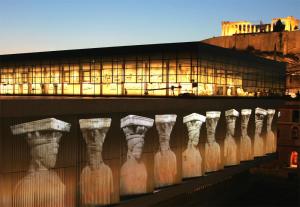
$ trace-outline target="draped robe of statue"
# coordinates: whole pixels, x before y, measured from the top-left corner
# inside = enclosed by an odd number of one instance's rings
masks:
[[[233,109],[229,110],[228,109],[225,113],[227,126],[226,136],[224,140],[224,165],[226,166],[230,166],[239,164],[237,156],[237,145],[234,137],[235,127],[236,120],[239,115],[239,112]]]
[[[175,184],[176,180],[177,172],[177,161],[175,153],[170,149],[170,145],[169,143],[170,139],[170,135],[176,120],[176,115],[156,115],[155,118],[156,128],[158,132],[160,145],[159,151],[155,154],[154,161],[154,173],[155,187],[161,187],[170,185]]]
[[[267,111],[263,109],[259,108],[256,108],[255,113],[255,128],[254,145],[254,157],[262,156],[265,154],[264,145],[264,141],[261,135],[263,126],[264,118],[267,114]]]
[[[112,203],[112,197],[114,192],[113,185],[113,179],[112,172],[109,166],[105,164],[102,158],[102,149],[106,134],[110,126],[111,122],[111,118],[100,118],[96,119],[83,119],[79,120],[81,130],[85,141],[87,146],[88,165],[84,167],[81,173],[80,179],[80,183],[81,201],[83,205],[108,205]]]
[[[240,149],[240,159],[241,161],[245,161],[253,159],[252,150],[252,146],[251,139],[248,135],[248,126],[249,120],[252,110],[250,109],[242,109],[241,114],[241,130]]]
[[[144,139],[146,132],[149,128],[153,126],[154,120],[144,117],[133,115],[128,116],[121,119],[121,127],[126,137],[128,149],[127,154],[127,158],[126,162],[122,165],[120,175],[120,195],[131,195],[147,193],[147,181],[148,177],[147,170],[145,165],[141,159],[144,143]]]
[[[272,130],[272,123],[275,112],[275,110],[273,109],[268,109],[267,112],[267,126],[266,143],[265,145],[266,153],[271,153],[276,152],[276,141],[274,133]]]
[[[13,207],[62,207],[67,206],[65,203],[65,187],[60,178],[55,172],[51,170],[55,165],[59,146],[58,144],[62,135],[62,131],[70,131],[70,125],[64,122],[51,118],[50,118],[17,125],[11,127],[12,131],[14,135],[23,134],[27,135],[26,139],[31,149],[31,160],[29,169],[27,175],[20,180],[15,187],[13,195]]]
[[[210,111],[206,112],[206,120],[207,136],[207,140],[205,144],[205,171],[207,172],[211,172],[216,171],[220,169],[221,161],[221,156],[220,147],[215,138],[215,133],[219,118],[220,118],[221,112],[215,111]]]
[[[188,145],[186,149],[182,154],[182,177],[185,178],[200,176],[203,174],[202,169],[202,158],[199,150],[197,146],[199,142],[200,130],[203,122],[205,122],[206,117],[199,114],[193,113],[183,118],[183,123],[185,123],[187,127],[188,131],[188,136],[189,138]]]

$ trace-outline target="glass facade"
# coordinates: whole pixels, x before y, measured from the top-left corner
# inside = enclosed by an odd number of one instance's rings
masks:
[[[285,89],[285,69],[283,65],[276,62],[254,57],[250,59],[230,50],[230,55],[221,54],[227,49],[215,47],[213,51],[201,48],[201,43],[190,43],[188,48],[185,43],[179,43],[169,48],[168,44],[163,45],[151,46],[151,50],[146,49],[150,46],[131,46],[129,50],[117,47],[110,50],[109,54],[105,54],[105,48],[101,48],[89,55],[84,54],[87,50],[81,55],[72,56],[72,52],[65,51],[59,52],[49,52],[41,58],[38,53],[26,54],[17,55],[0,57],[0,94],[56,95],[78,95],[115,96],[119,95],[146,96],[178,96],[184,94],[199,96],[259,96],[282,95]],[[18,55],[23,57],[18,61]],[[140,48],[146,51],[139,52]]]

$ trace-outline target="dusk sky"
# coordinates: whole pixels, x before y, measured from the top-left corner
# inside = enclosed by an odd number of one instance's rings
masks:
[[[300,19],[300,0],[185,0],[72,0],[18,0],[0,0],[0,54],[6,54],[54,50],[60,50],[128,45],[195,41],[221,35],[221,21],[226,20],[233,21],[246,20],[257,23],[261,22],[270,23],[273,17],[279,17],[294,16]]]

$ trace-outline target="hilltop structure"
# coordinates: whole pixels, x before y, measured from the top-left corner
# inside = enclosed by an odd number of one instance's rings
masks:
[[[229,21],[223,21],[222,24],[222,36],[230,36],[238,34],[258,33],[265,32],[271,32],[276,31],[275,28],[276,23],[279,21],[284,25],[284,31],[294,31],[299,29],[299,26],[300,20],[292,16],[287,16],[289,17],[281,18],[273,18],[271,22],[272,23],[264,24],[261,21],[260,24],[255,24],[249,21],[237,21],[233,22]]]

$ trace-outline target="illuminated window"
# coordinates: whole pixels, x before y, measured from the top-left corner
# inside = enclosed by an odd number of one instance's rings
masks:
[[[127,63],[126,61],[125,76],[125,82],[128,83],[136,83],[136,65],[135,61],[128,61]]]
[[[59,67],[57,66],[51,66],[51,83],[59,83],[60,81],[60,74]]]
[[[83,71],[83,82],[90,83],[91,82],[90,71]]]
[[[91,83],[100,83],[100,65],[99,63],[97,64],[93,64],[91,70]]]
[[[162,62],[160,61],[153,61],[151,62],[150,75],[150,82],[153,83],[159,83],[163,81],[162,72]]]
[[[191,67],[190,60],[179,60],[178,68],[177,73],[177,82],[182,83],[191,83]]]
[[[111,63],[109,64],[110,63],[105,63],[103,64],[102,77],[102,83],[111,83],[112,81],[112,67]]]
[[[290,167],[293,168],[297,168],[298,166],[298,152],[294,151],[292,151],[290,157]]]
[[[23,73],[21,74],[22,78],[22,82],[24,83],[27,83],[28,81],[28,74],[27,73]]]

